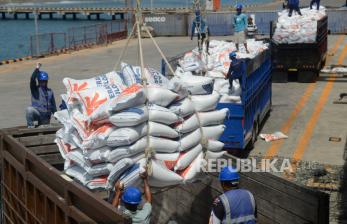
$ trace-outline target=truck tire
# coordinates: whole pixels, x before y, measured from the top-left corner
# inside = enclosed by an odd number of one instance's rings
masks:
[[[288,81],[288,72],[284,70],[273,70],[272,75],[272,82],[275,83],[287,83]]]
[[[315,70],[311,71],[299,71],[298,76],[298,82],[303,83],[312,83],[316,82],[317,78],[317,71]]]

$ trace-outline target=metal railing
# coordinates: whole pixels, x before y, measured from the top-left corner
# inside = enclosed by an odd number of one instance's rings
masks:
[[[93,46],[94,45],[104,45],[120,39],[123,39],[127,37],[127,25],[126,20],[118,20],[107,23],[103,23],[79,27],[75,27],[68,29],[67,33],[47,33],[30,36],[30,48],[31,56],[37,57],[52,54],[59,53],[70,50],[76,50]]]

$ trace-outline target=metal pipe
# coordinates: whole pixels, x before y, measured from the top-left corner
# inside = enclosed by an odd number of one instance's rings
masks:
[[[39,38],[38,33],[39,35],[38,20],[38,15],[36,11],[34,13],[35,28],[36,44],[36,56],[39,56],[40,55],[39,44]]]

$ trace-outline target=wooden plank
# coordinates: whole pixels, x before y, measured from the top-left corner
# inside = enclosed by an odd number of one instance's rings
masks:
[[[33,152],[33,153],[38,155],[45,154],[55,153],[59,153],[59,150],[57,145],[55,144],[51,144],[53,145],[48,145],[38,146],[28,147],[29,150]]]
[[[263,199],[268,201],[272,204],[290,212],[297,215],[297,216],[312,222],[315,223],[318,221],[316,219],[318,215],[317,212],[317,207],[311,205],[302,200],[300,200],[289,195],[284,192],[281,192],[276,189],[274,189],[259,182],[250,179],[247,183],[245,181],[242,187],[252,192],[257,200]]]
[[[53,154],[49,154],[39,155],[40,159],[41,158],[51,165],[64,164],[64,160],[65,161],[62,157],[60,153],[55,153]]]
[[[41,135],[35,136],[21,137],[17,138],[18,141],[25,146],[37,146],[46,145],[54,143],[56,136],[55,134],[51,134],[47,135]]]

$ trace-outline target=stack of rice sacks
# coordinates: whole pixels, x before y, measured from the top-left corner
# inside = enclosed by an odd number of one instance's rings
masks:
[[[218,141],[224,130],[224,120],[228,112],[227,109],[216,111],[219,95],[213,93],[213,79],[202,77],[198,78],[189,86],[179,78],[169,80],[157,71],[150,68],[145,68],[146,88],[142,84],[141,68],[122,63],[120,72],[112,72],[89,79],[83,80],[76,80],[69,78],[62,80],[68,92],[62,95],[63,100],[67,103],[68,110],[58,111],[54,116],[65,126],[57,132],[56,142],[65,161],[65,173],[90,189],[97,189],[106,190],[112,188],[118,179],[127,186],[139,184],[139,174],[149,165],[151,171],[149,177],[150,185],[154,187],[163,187],[192,182],[201,174],[200,166],[205,159],[220,157],[226,152],[222,151],[224,144]],[[152,153],[150,162],[148,165],[145,153],[146,149]]]
[[[325,16],[326,16],[326,11],[324,7],[320,5],[320,11],[316,10],[316,6],[314,9],[305,8],[301,10],[302,16],[294,13],[290,18],[288,15],[288,11],[284,10],[278,13],[278,21],[276,25],[276,29],[273,36],[273,40],[278,43],[286,44],[305,43],[313,43],[316,41],[317,27],[317,22]]]
[[[242,89],[238,80],[234,80],[231,88],[229,82],[229,81],[225,79],[230,66],[230,62],[229,53],[237,50],[235,44],[236,43],[216,40],[211,40],[209,47],[209,55],[205,51],[199,52],[198,48],[186,53],[179,61],[179,65],[175,71],[175,75],[180,77],[198,75],[203,75],[214,79],[214,91],[221,95],[220,102],[223,103],[241,103],[241,97]],[[247,53],[243,45],[240,45],[240,50],[237,54],[237,57],[242,59],[255,57],[259,54],[268,49],[269,45],[261,41],[257,41],[253,39],[248,39],[247,42],[249,53]]]

